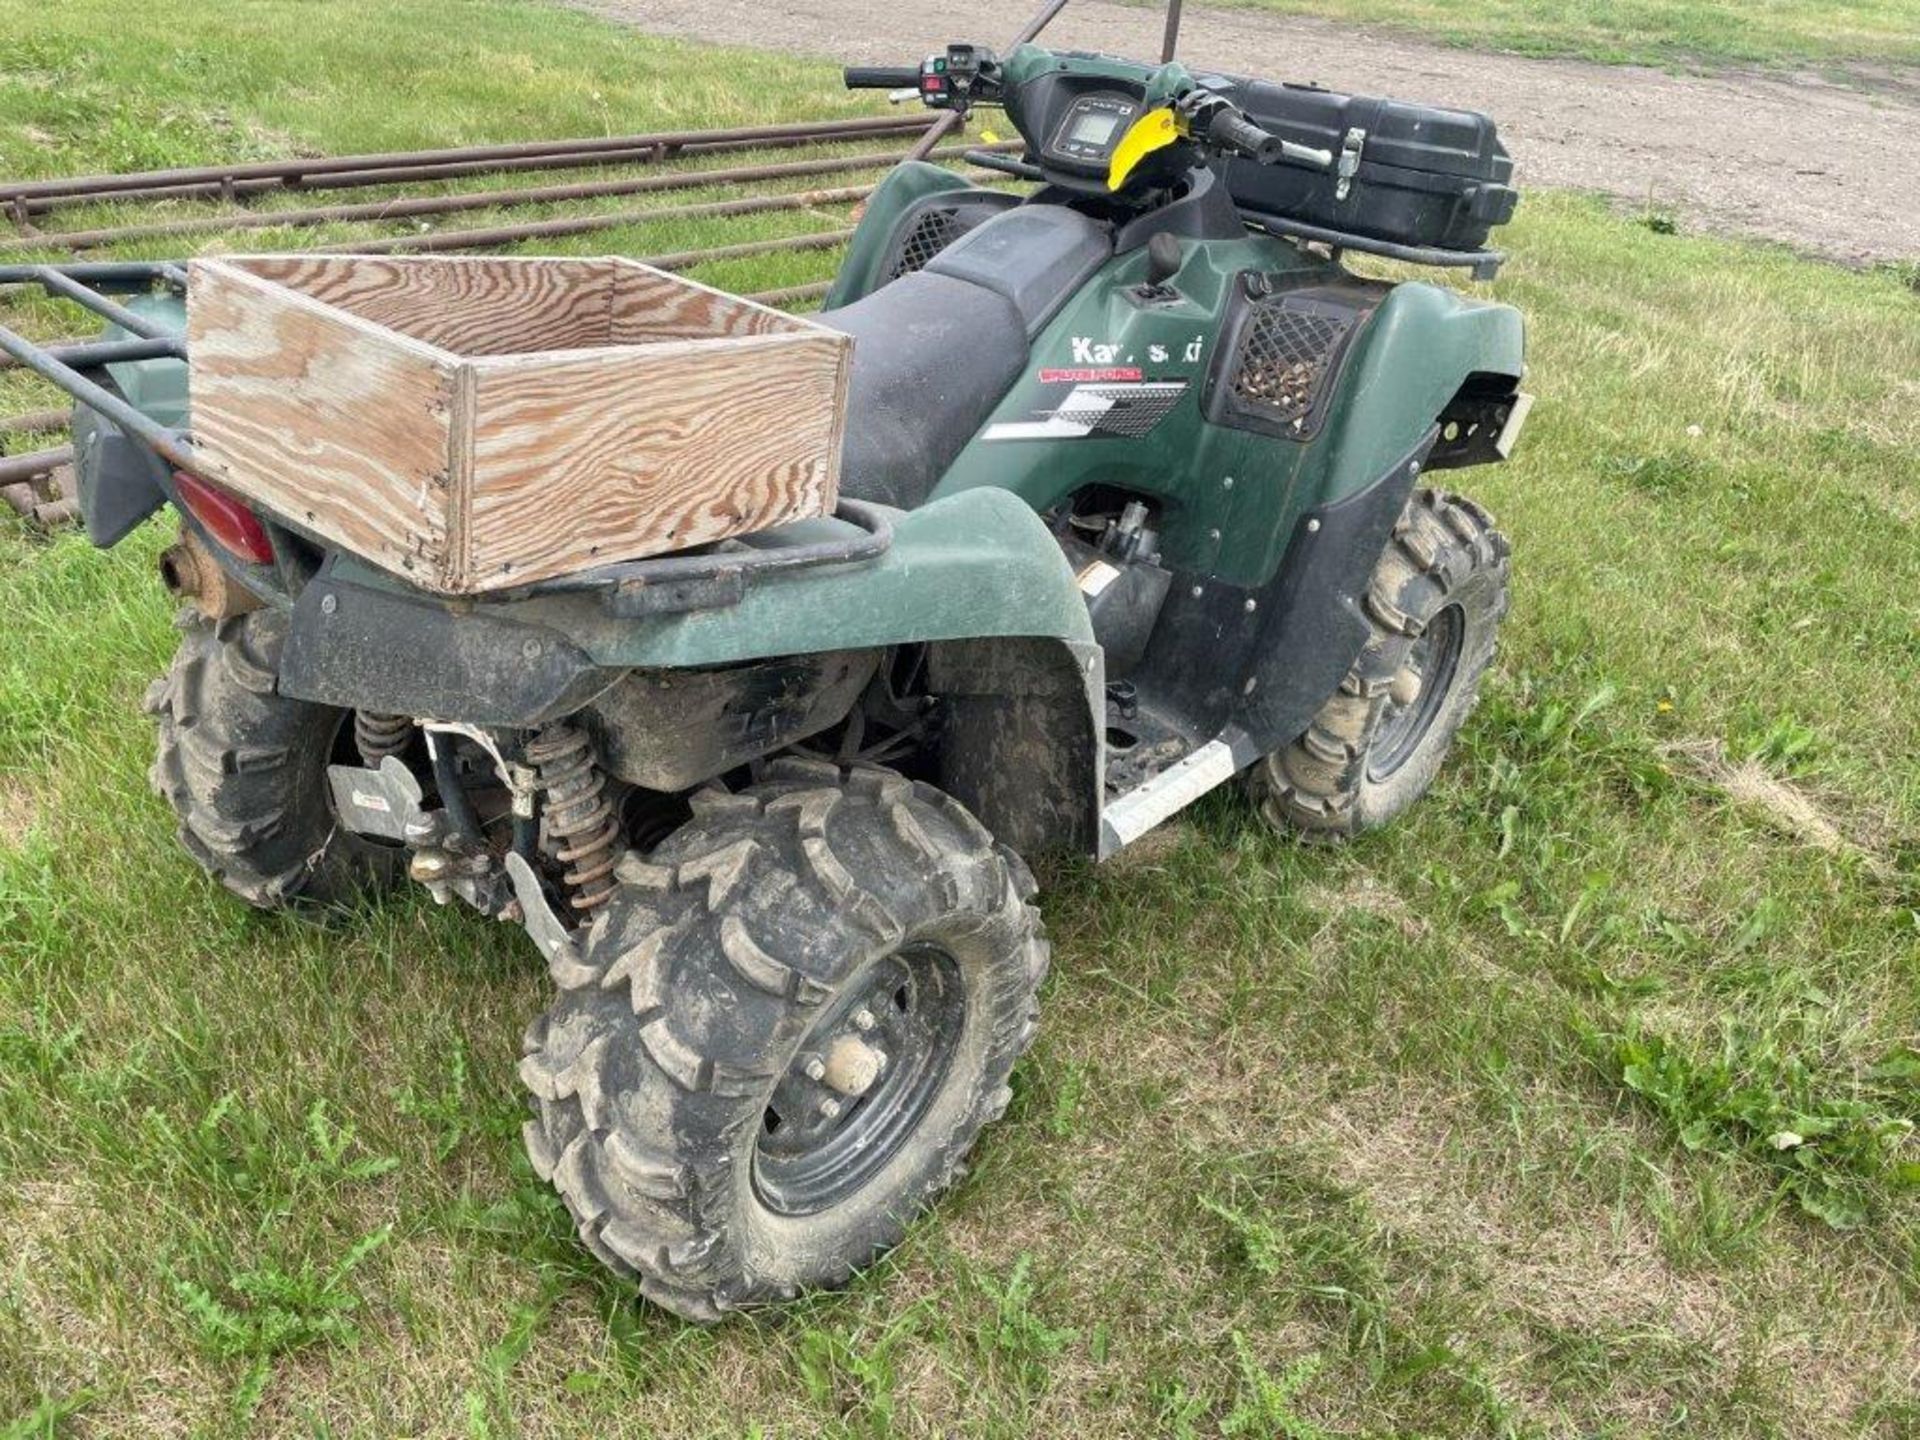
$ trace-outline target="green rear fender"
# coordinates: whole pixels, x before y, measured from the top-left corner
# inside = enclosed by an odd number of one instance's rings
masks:
[[[893,545],[876,563],[792,572],[755,585],[735,607],[639,620],[609,621],[595,603],[556,598],[498,607],[504,617],[550,626],[607,669],[675,669],[724,665],[761,658],[925,644],[928,686],[943,702],[945,719],[932,760],[939,784],[969,807],[999,839],[1025,853],[1062,849],[1091,852],[1099,835],[1105,668],[1076,579],[1059,545],[1035,511],[1008,491],[982,486],[897,515]]]
[[[517,617],[564,631],[595,661],[606,667],[685,667],[721,664],[764,657],[981,637],[1038,637],[1080,646],[1094,642],[1088,613],[1064,554],[1039,517],[1015,495],[982,487],[894,516],[894,543],[875,563],[793,571],[758,582],[732,607],[634,620],[611,620],[595,605],[589,618],[578,601],[553,597],[504,607]]]
[[[176,359],[157,359],[109,365],[106,371],[130,404],[158,422],[179,429],[186,429],[188,412],[188,374],[186,362]],[[127,308],[172,332],[183,333],[186,327],[186,307],[184,298],[173,294],[156,294],[136,297],[123,301]],[[108,340],[133,338],[130,332],[109,324],[101,338]]]

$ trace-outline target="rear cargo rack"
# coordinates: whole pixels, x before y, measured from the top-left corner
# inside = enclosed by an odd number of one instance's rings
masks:
[[[770,574],[825,565],[857,564],[876,560],[890,548],[894,532],[884,507],[842,496],[832,517],[859,530],[857,537],[790,544],[753,545],[735,539],[707,553],[663,555],[612,564],[539,582],[513,594],[538,595],[598,592],[605,608],[620,619],[738,604],[749,584]]]
[[[1473,280],[1492,280],[1507,258],[1505,252],[1496,250],[1457,251],[1432,247],[1407,246],[1350,232],[1321,227],[1282,216],[1248,209],[1242,205],[1241,214],[1248,225],[1278,237],[1328,245],[1336,251],[1350,250],[1428,267],[1470,269]]]
[[[121,362],[187,358],[186,337],[130,310],[113,299],[165,289],[184,294],[189,277],[180,262],[162,261],[0,265],[0,289],[30,286],[75,303],[134,336],[130,339],[43,345],[0,325],[0,352],[94,410],[178,469],[219,484],[221,479],[196,455],[189,433],[162,425],[87,374]],[[496,599],[568,594],[595,594],[610,613],[623,618],[726,607],[740,602],[750,584],[769,575],[814,567],[871,563],[890,549],[894,531],[884,507],[841,497],[832,516],[855,532],[845,538],[767,544],[779,529],[724,542],[704,552],[668,554],[604,565],[486,597]]]
[[[161,286],[183,294],[187,281],[186,271],[176,262],[93,262],[66,265],[34,264],[0,266],[0,287],[36,286],[52,296],[72,301],[136,337],[130,340],[82,342],[64,345],[42,345],[0,325],[0,352],[70,395],[77,402],[97,411],[178,468],[199,474],[187,436],[155,421],[84,373],[122,362],[166,358],[185,359],[185,338],[131,311],[110,297],[147,293]]]

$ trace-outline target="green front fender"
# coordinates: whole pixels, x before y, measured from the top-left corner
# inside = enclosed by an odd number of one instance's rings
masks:
[[[188,373],[186,361],[175,359],[157,359],[119,363],[105,367],[113,382],[132,405],[157,422],[180,430],[188,427]],[[186,326],[186,305],[184,297],[169,292],[133,297],[122,302],[127,308],[171,332],[184,333]],[[135,338],[118,325],[109,325],[101,338],[107,340]]]
[[[1479,300],[1426,283],[1407,282],[1388,292],[1362,335],[1345,369],[1318,447],[1329,459],[1320,497],[1324,504],[1357,493],[1394,467],[1420,443],[1461,388],[1477,373],[1519,378],[1524,374],[1524,325],[1520,313],[1510,306]]]
[[[886,280],[883,267],[896,225],[907,208],[929,195],[977,189],[964,177],[933,163],[908,161],[897,165],[886,174],[868,199],[864,211],[828,293],[822,303],[822,310],[837,309],[878,289]]]
[[[867,564],[806,569],[771,576],[751,587],[738,604],[725,608],[631,620],[614,620],[595,605],[559,595],[500,607],[518,619],[558,629],[602,666],[657,668],[705,666],[766,657],[957,639],[1036,637],[1089,646],[1093,639],[1088,611],[1063,552],[1039,517],[1014,494],[982,487],[894,516],[894,543],[878,560]]]

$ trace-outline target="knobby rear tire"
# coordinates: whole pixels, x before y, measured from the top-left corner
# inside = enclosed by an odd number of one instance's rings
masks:
[[[330,804],[325,771],[350,712],[289,698],[278,691],[279,660],[286,634],[286,616],[266,609],[214,623],[188,607],[175,622],[184,633],[168,674],[150,687],[144,706],[158,723],[158,752],[149,780],[177,815],[179,840],[191,856],[227,889],[260,909],[344,906],[393,886],[405,875],[406,851],[349,833],[338,825]]]
[[[535,1169],[558,1188],[588,1249],[658,1304],[693,1321],[839,1284],[901,1239],[910,1220],[954,1179],[979,1131],[1007,1107],[1010,1071],[1037,1029],[1036,993],[1049,960],[1027,868],[948,795],[889,771],[786,757],[769,765],[765,781],[735,794],[715,787],[692,797],[693,818],[646,857],[622,860],[619,890],[573,957],[552,963],[558,998],[527,1032],[520,1075],[535,1099],[525,1141]],[[857,1188],[808,1214],[779,1209],[757,1177],[769,1104],[819,1017],[831,1017],[881,963],[910,949],[941,952],[965,1000],[941,1079],[913,1126]]]

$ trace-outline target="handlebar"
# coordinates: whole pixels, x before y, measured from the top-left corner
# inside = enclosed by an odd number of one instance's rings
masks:
[[[1265,165],[1286,162],[1323,170],[1333,168],[1334,158],[1330,151],[1300,145],[1271,134],[1225,98],[1206,91],[1199,91],[1187,101],[1202,120],[1203,139],[1213,148],[1244,157],[1256,164]]]
[[[848,89],[876,89],[889,90],[918,88],[921,73],[918,67],[850,66],[843,69],[844,86]]]
[[[1257,163],[1265,164],[1279,158],[1280,147],[1285,143],[1278,137],[1273,136],[1236,109],[1222,104],[1214,113],[1207,127],[1205,138],[1211,145],[1246,157]]]

